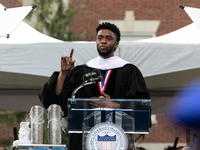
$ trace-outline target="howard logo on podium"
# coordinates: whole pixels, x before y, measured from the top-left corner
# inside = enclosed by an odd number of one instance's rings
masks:
[[[96,125],[92,128],[90,132],[87,136],[86,140],[86,144],[87,150],[126,150],[127,148],[127,139],[126,135],[122,129],[118,126],[112,123],[107,122]]]

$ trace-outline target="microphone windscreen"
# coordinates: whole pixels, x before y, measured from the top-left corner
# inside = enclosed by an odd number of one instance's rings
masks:
[[[100,75],[100,71],[97,69],[93,69],[92,72],[95,72],[97,75],[98,77]]]

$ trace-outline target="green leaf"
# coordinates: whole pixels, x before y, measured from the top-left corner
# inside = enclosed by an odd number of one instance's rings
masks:
[[[80,40],[80,39],[83,35],[83,33],[76,35],[68,30],[70,27],[70,23],[73,19],[75,15],[79,10],[79,6],[76,7],[72,9],[67,9],[67,5],[66,7],[62,0],[34,0],[34,4],[32,5],[37,5],[36,9],[35,9],[29,14],[28,18],[30,19],[34,16],[32,15],[36,15],[37,21],[36,26],[35,24],[35,29],[52,37],[65,41],[73,41]]]

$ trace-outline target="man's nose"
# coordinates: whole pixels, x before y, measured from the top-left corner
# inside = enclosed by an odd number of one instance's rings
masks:
[[[103,43],[107,43],[106,38],[103,38],[101,42]]]

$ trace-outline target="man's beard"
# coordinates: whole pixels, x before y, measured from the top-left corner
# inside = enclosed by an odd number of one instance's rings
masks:
[[[100,56],[109,56],[113,51],[113,49],[109,49],[105,52],[101,52],[99,48],[97,47],[98,52]]]

